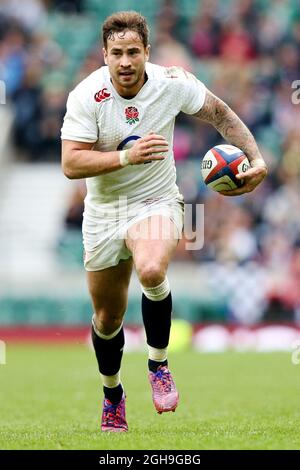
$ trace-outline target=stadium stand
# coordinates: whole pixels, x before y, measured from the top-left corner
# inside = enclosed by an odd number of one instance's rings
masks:
[[[179,116],[174,141],[179,185],[188,204],[205,203],[205,245],[201,251],[185,251],[182,240],[170,275],[175,285],[175,314],[195,323],[206,321],[225,321],[253,324],[262,320],[300,321],[299,265],[300,227],[299,218],[300,140],[299,135],[300,105],[292,102],[292,83],[300,78],[300,6],[296,0],[285,1],[253,0],[238,1],[148,0],[143,3],[127,0],[122,2],[122,9],[136,8],[147,17],[152,28],[153,62],[165,63],[171,58],[173,63],[182,64],[233,107],[255,134],[270,168],[268,180],[253,195],[228,200],[208,191],[201,180],[199,160],[210,147],[222,141],[214,129],[198,123],[185,116]],[[71,2],[26,0],[26,15],[20,15],[12,0],[0,2],[0,79],[6,83],[7,105],[0,105],[1,130],[5,127],[3,119],[11,127],[12,153],[2,137],[0,162],[9,160],[9,166],[1,167],[1,186],[0,223],[1,257],[0,324],[43,324],[54,323],[79,324],[89,321],[90,309],[85,290],[81,265],[82,248],[80,231],[66,222],[76,186],[65,180],[60,171],[59,133],[68,90],[102,64],[99,36],[101,22],[107,15],[120,8],[119,1],[90,0]],[[127,317],[129,323],[140,323],[139,291],[135,280],[132,287]],[[77,297],[70,296],[70,287],[78,286]],[[184,268],[187,274],[183,279],[181,273]]]

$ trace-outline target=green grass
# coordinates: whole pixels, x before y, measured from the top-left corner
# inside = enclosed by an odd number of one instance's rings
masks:
[[[7,365],[0,365],[0,449],[185,449],[300,449],[299,425],[300,367],[291,364],[290,354],[280,353],[268,354],[242,353],[202,354],[191,352],[170,355],[170,363],[180,394],[180,404],[176,412],[158,415],[153,408],[146,370],[146,355],[129,353],[124,355],[122,376],[128,398],[127,404],[128,434],[102,434],[99,429],[100,405],[102,398],[96,364],[92,351],[84,346],[17,346],[9,345],[7,349]]]

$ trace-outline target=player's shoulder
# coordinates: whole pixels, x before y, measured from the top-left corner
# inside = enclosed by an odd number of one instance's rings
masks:
[[[106,85],[107,81],[107,66],[103,66],[93,72],[76,85],[74,89],[70,93],[71,96],[75,97],[81,101],[97,102],[100,97],[105,98],[107,93]]]
[[[187,71],[182,67],[176,65],[167,67],[156,64],[151,63],[147,62],[147,71],[151,72],[151,78],[167,82],[173,83],[185,81],[192,79],[195,79],[194,75]]]

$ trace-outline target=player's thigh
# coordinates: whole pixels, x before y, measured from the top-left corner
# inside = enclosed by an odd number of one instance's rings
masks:
[[[146,272],[151,272],[155,275],[161,274],[163,280],[167,270],[168,265],[177,247],[179,237],[177,228],[172,220],[168,217],[164,215],[153,215],[137,223],[128,229],[126,241],[126,245],[132,254],[135,267],[140,278]]]
[[[88,286],[95,312],[104,311],[111,312],[115,314],[124,313],[127,305],[128,294],[128,290],[133,264],[132,259],[120,262],[117,266],[110,267],[99,271],[87,271],[87,278]]]

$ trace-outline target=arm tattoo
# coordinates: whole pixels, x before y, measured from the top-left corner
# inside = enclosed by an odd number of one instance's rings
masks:
[[[258,148],[254,138],[250,131],[246,126],[227,104],[207,90],[204,105],[194,116],[213,125],[223,137],[226,140],[231,144],[243,150],[249,159],[249,160],[262,159]]]

